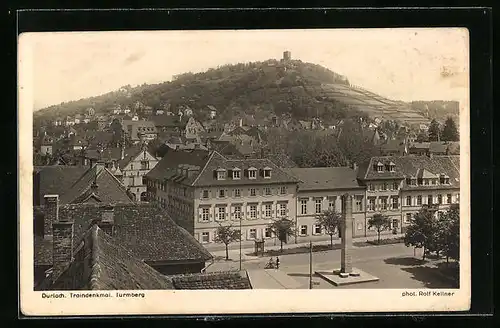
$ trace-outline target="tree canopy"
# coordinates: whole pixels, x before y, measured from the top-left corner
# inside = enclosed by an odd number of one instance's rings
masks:
[[[280,248],[282,251],[283,247],[283,243],[287,243],[288,237],[294,236],[295,234],[294,224],[291,220],[284,218],[281,219],[272,221],[272,222],[268,224],[268,228],[275,234],[280,242]]]
[[[430,124],[428,131],[428,140],[431,141],[439,141],[441,136],[441,130],[439,122],[438,122],[434,119],[433,119]]]
[[[446,120],[442,131],[441,138],[442,141],[459,141],[459,133],[455,122],[452,117],[448,117]]]
[[[333,249],[333,237],[336,232],[340,229],[342,222],[342,215],[333,209],[327,209],[321,213],[316,216],[316,220],[317,224],[321,226],[330,237],[331,241],[331,246]]]

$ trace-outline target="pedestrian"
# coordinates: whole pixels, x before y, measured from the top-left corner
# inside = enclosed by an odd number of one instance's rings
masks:
[[[280,261],[278,256],[276,259],[276,269],[280,269],[279,268]]]

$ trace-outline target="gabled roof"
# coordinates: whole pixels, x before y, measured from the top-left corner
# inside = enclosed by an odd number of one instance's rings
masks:
[[[65,192],[60,195],[60,203],[63,204],[78,203],[82,202],[86,199],[93,193],[92,186],[95,181],[98,185],[96,194],[101,202],[133,202],[128,195],[126,189],[116,177],[107,169],[99,165],[95,165],[89,169]]]
[[[78,204],[60,205],[59,210],[59,221],[74,221],[74,228],[75,240],[79,240],[94,222],[101,219],[104,210],[112,206],[114,214],[114,232],[113,239],[131,252],[137,258],[147,262],[170,261],[205,261],[212,258],[211,254],[192,236],[185,230],[179,226],[168,216],[164,210],[152,204],[146,203],[98,203],[94,204]],[[52,265],[52,244],[50,239],[35,235],[34,247],[35,265]],[[35,210],[39,215],[34,220],[41,220],[45,208],[40,207]]]
[[[33,188],[35,204],[39,205],[43,200],[43,196],[49,194],[63,194],[69,190],[74,183],[90,168],[86,166],[63,166],[55,165],[53,166],[42,166],[34,167]]]
[[[447,174],[450,178],[451,187],[460,187],[460,160],[459,156],[435,156],[431,157],[423,156],[382,156],[380,157],[372,157],[369,162],[361,166],[358,171],[358,178],[362,180],[368,180],[387,179],[394,178],[403,179],[407,177],[415,177],[420,173],[426,171],[435,176],[442,174]],[[394,172],[389,172],[384,168],[384,172],[377,172],[373,166],[379,162],[384,164],[395,163]],[[439,185],[435,188],[442,188]]]
[[[64,290],[146,290],[171,289],[175,288],[167,278],[151,267],[142,261],[138,259],[125,247],[116,240],[99,228],[97,224],[93,224],[84,234],[80,242],[75,244],[77,249],[74,258],[75,258],[49,289]],[[64,285],[68,280],[73,282],[70,286]],[[47,279],[52,279],[50,275]]]
[[[358,184],[356,176],[357,172],[349,167],[324,167],[320,168],[297,168],[283,169],[287,172],[301,181],[299,184],[299,191],[304,190],[321,190],[344,189],[360,189],[364,188]]]

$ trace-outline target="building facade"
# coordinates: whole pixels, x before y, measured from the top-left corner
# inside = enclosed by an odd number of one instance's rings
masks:
[[[149,181],[150,187],[155,190],[152,194],[153,200],[157,202],[178,220],[178,224],[185,228],[193,234],[197,240],[204,244],[213,243],[216,230],[219,225],[231,225],[237,229],[241,226],[242,240],[270,239],[274,237],[267,225],[273,221],[284,217],[295,221],[297,179],[289,175],[270,161],[265,159],[245,160],[239,160],[227,159],[214,150],[203,166],[199,165],[180,164],[175,168],[169,170],[163,181],[155,180]]]
[[[366,213],[367,221],[376,214],[381,214],[390,217],[390,227],[384,233],[404,233],[406,228],[410,224],[412,216],[420,210],[423,205],[431,205],[440,212],[447,210],[451,205],[459,202],[459,172],[459,156],[387,156],[383,157],[374,157],[359,171],[358,178],[361,184],[366,186]],[[367,229],[367,235],[373,235],[377,232],[373,229]]]
[[[298,243],[312,239],[319,239],[327,236],[324,229],[317,222],[317,216],[327,210],[333,210],[342,214],[342,206],[341,195],[348,194],[354,196],[353,209],[353,225],[352,229],[354,237],[365,236],[366,219],[365,212],[365,187],[358,184],[356,177],[356,170],[349,167],[328,167],[326,168],[295,168],[287,169],[287,172],[296,177],[301,181],[298,186],[296,200],[296,226],[298,237]],[[338,231],[336,235],[338,238]]]

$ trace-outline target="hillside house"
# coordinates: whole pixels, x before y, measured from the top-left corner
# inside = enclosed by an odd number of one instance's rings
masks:
[[[205,132],[204,126],[193,117],[189,117],[185,127],[185,131],[184,134],[185,138],[190,139],[195,139],[200,138],[202,132]]]
[[[122,120],[122,128],[131,142],[134,144],[148,142],[155,139],[158,133],[154,122],[150,121],[144,121]]]

